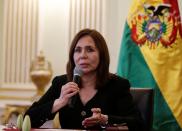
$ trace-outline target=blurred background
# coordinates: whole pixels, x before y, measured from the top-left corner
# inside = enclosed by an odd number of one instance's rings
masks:
[[[66,73],[66,66],[68,55],[69,46],[72,39],[79,30],[85,28],[93,28],[102,33],[108,43],[111,59],[110,72],[116,73],[120,44],[124,25],[131,0],[124,1],[122,0],[0,0],[0,108],[1,122],[5,123],[4,119],[8,119],[8,115],[4,116],[4,114],[11,114],[12,111],[14,114],[22,107],[22,111],[32,103],[32,99],[35,95],[37,90],[36,86],[32,81],[30,75],[30,70],[32,62],[37,60],[37,56],[39,56],[41,51],[45,61],[50,62],[52,71],[51,80],[54,76]],[[49,87],[50,83],[46,85],[45,90]]]
[[[86,28],[94,28],[103,34],[107,42],[111,58],[110,69],[111,73],[116,73],[120,47],[124,26],[130,5],[132,0],[0,0],[0,123],[7,123],[8,118],[12,117],[11,113],[15,115],[18,111],[22,112],[36,99],[37,91],[37,87],[36,83],[33,83],[31,77],[32,62],[38,61],[41,67],[41,61],[39,58],[42,56],[45,65],[42,66],[43,70],[47,69],[48,73],[50,73],[48,81],[45,85],[45,90],[49,87],[51,79],[55,76],[66,73],[66,65],[68,57],[68,51],[70,43],[75,34],[81,29]],[[182,9],[182,1],[179,0],[180,12]],[[47,62],[50,68],[46,64]],[[41,93],[37,94],[41,96]]]

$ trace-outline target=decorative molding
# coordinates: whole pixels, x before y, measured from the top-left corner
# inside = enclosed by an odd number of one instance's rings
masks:
[[[9,89],[20,90],[22,89],[23,90],[32,90],[36,89],[35,85],[32,83],[28,84],[30,83],[7,83],[2,85],[1,85],[0,89],[7,89],[5,88]]]
[[[105,22],[104,13],[106,12],[105,9],[106,1],[104,0],[70,0],[70,6],[69,13],[70,11],[69,24],[69,43],[71,43],[71,41],[75,35],[78,31],[84,28],[90,28],[95,29],[102,33],[104,33],[104,28]]]
[[[32,87],[28,88],[13,88],[7,87],[5,88],[0,88],[0,92],[5,91],[10,91],[8,92],[15,91],[25,91],[32,92],[36,92],[36,88],[30,88]]]
[[[1,87],[7,87],[7,85],[30,85],[30,82],[31,83],[29,74],[30,64],[37,54],[37,50],[38,28],[38,0],[4,0],[4,4],[3,9],[4,9],[3,20],[3,50],[2,79],[2,83]],[[19,88],[24,88],[24,86],[23,86]]]
[[[31,101],[32,99],[32,97],[23,97],[9,96],[0,96],[0,100],[14,100],[12,101],[17,100],[24,100]]]

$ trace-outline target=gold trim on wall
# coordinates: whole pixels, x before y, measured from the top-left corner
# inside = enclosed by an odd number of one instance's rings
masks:
[[[32,99],[32,97],[24,97],[10,96],[0,96],[0,100],[26,100],[31,101]]]
[[[36,93],[36,89],[32,89],[18,88],[0,88],[0,92],[2,93],[2,92],[7,93],[16,91],[19,92],[25,92],[30,93],[31,92],[35,94]],[[1,93],[0,98],[0,100],[26,100],[31,101],[33,96],[31,96],[31,95],[26,97],[24,96],[14,96],[6,95],[5,97],[4,93],[3,96]]]
[[[34,92],[35,91],[36,93],[36,88],[34,89],[27,88],[29,89],[21,88],[0,88],[0,91],[26,91],[30,92],[28,91]]]

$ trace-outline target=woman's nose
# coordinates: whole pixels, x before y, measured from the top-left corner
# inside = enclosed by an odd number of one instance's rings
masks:
[[[81,55],[81,57],[85,58],[86,56],[87,58],[87,52],[84,50],[82,50]]]

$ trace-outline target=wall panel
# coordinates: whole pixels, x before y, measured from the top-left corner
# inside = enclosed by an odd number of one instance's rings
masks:
[[[69,21],[70,19],[69,28],[69,44],[73,38],[78,31],[84,28],[90,28],[95,29],[102,33],[103,33],[104,23],[104,17],[103,17],[105,10],[104,11],[105,4],[105,0],[70,0],[70,16]]]
[[[4,0],[4,4],[3,27],[3,56],[2,83],[2,87],[9,88],[18,88],[31,87],[32,85],[30,81],[29,72],[30,65],[31,61],[32,60],[36,57],[37,51],[38,26],[38,0]]]

